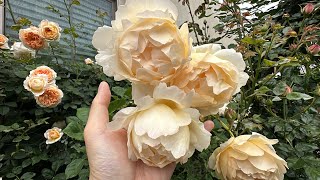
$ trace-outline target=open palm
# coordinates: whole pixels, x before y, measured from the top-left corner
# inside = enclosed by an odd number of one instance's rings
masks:
[[[134,179],[170,179],[175,168],[175,164],[171,164],[163,168],[159,168],[147,166],[141,161],[132,161],[128,158],[127,139],[127,134],[126,130],[111,131],[107,129],[106,125],[109,121],[108,110],[111,95],[108,84],[104,82],[102,82],[99,87],[98,93],[93,101],[90,112],[89,118],[85,130],[85,140],[90,169],[90,179],[104,180],[105,179],[115,179],[119,180],[123,179],[127,180]],[[204,123],[207,130],[211,130],[213,127],[212,121]]]

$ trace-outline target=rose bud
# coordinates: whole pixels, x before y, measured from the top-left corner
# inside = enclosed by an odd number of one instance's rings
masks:
[[[309,48],[308,46],[308,52],[309,52],[313,55],[315,55],[319,53],[320,51],[320,45],[316,44],[313,45],[312,44]]]
[[[307,3],[305,7],[302,9],[302,13],[307,14],[311,14],[314,10],[314,5],[311,3]]]

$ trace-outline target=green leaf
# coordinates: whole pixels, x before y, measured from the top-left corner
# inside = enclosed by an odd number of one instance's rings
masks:
[[[66,168],[65,171],[66,179],[69,179],[77,176],[80,172],[84,164],[85,160],[83,159],[77,159],[73,160]]]
[[[119,100],[115,100],[110,103],[109,108],[109,112],[110,114],[122,108],[126,105],[127,100],[123,99],[117,99]]]
[[[52,162],[52,166],[51,167],[54,172],[57,172],[60,167],[64,164],[64,161],[62,160],[56,160]]]
[[[77,122],[72,122],[67,125],[67,126],[63,131],[64,133],[70,137],[80,141],[84,141],[83,134],[84,129],[82,125],[81,125]]]
[[[21,180],[26,179],[24,180],[29,180],[33,178],[36,174],[32,172],[27,172],[23,174],[20,178]]]
[[[15,71],[14,74],[20,78],[26,78],[28,76],[28,72],[26,71]]]
[[[255,90],[255,93],[258,95],[263,95],[270,91],[271,91],[268,87],[264,86],[260,87],[260,88]]]
[[[78,108],[77,111],[76,115],[85,125],[87,121],[89,116],[90,108]]]
[[[241,40],[243,43],[254,45],[261,44],[265,42],[265,40],[261,39],[254,39],[250,37],[246,37]]]
[[[56,175],[55,176],[53,179],[54,180],[65,180],[66,178],[65,174],[64,173],[60,173]]]
[[[8,112],[9,114],[10,108],[6,106],[0,106],[0,115],[4,115],[3,116],[7,114]]]
[[[72,3],[70,4],[76,5],[80,5],[80,1],[78,0],[72,0]]]
[[[282,99],[279,97],[277,96],[273,98],[272,101],[277,102],[277,101],[281,101]]]
[[[124,96],[127,90],[126,88],[121,88],[123,87],[115,86],[117,87],[113,87],[112,90],[117,96],[122,97]]]
[[[287,159],[288,164],[289,168],[292,168],[294,170],[300,169],[304,167],[305,163],[303,159],[295,157],[291,157]]]
[[[281,82],[277,84],[273,90],[273,93],[278,96],[281,95],[283,95],[285,93],[287,85],[285,82]]]
[[[310,96],[306,94],[298,92],[293,92],[288,94],[287,93],[286,98],[289,100],[301,100],[301,99],[305,100],[309,100],[313,98],[313,97]]]
[[[45,168],[43,169],[42,169],[41,173],[44,178],[47,179],[52,179],[54,175],[54,173],[51,169]]]
[[[308,166],[308,167],[305,168],[305,171],[310,180],[320,180],[320,168],[316,168]]]

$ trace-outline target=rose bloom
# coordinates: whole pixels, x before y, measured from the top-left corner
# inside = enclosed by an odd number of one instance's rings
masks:
[[[48,76],[48,82],[49,84],[53,84],[55,83],[55,79],[57,76],[56,72],[54,70],[47,66],[41,66],[37,67],[34,71],[33,69],[30,73],[30,76],[34,76],[40,74],[44,74]]]
[[[93,62],[90,58],[86,58],[85,60],[85,64],[90,65],[94,64],[94,60]]]
[[[50,41],[57,41],[59,40],[61,35],[60,31],[62,30],[57,23],[48,21],[49,20],[42,20],[39,26],[39,31],[41,36],[47,40]]]
[[[263,180],[282,180],[286,171],[287,165],[286,161],[277,155],[272,145],[276,144],[279,140],[271,140],[260,134],[256,133],[252,133],[252,135],[242,135],[235,138],[231,138],[226,142],[220,145],[213,153],[209,159],[209,168],[214,169],[217,174],[224,180],[252,180],[256,179]]]
[[[11,49],[13,52],[13,54],[14,58],[19,59],[30,59],[35,58],[36,51],[35,53],[35,51],[25,47],[21,42],[16,42],[12,45]]]
[[[22,43],[27,47],[35,50],[39,50],[44,48],[48,46],[48,45],[45,39],[41,36],[38,28],[32,26],[32,27],[25,29],[20,29],[19,33],[19,37]]]
[[[46,139],[46,144],[52,144],[60,140],[63,134],[62,130],[60,128],[54,127],[52,129],[48,129],[44,134],[44,136],[47,140]]]
[[[195,150],[201,151],[209,146],[211,134],[205,130],[203,123],[199,121],[200,114],[198,110],[191,108],[190,109],[192,93],[188,94],[185,93],[175,86],[167,87],[164,83],[160,83],[154,90],[152,97],[148,96],[135,100],[136,107],[128,107],[119,111],[114,117],[112,122],[108,123],[108,128],[112,130],[116,130],[124,128],[127,130],[127,137],[128,155],[131,160],[136,160],[141,159],[144,163],[148,165],[162,168],[171,163],[185,163],[191,157]]]
[[[104,26],[98,28],[94,34],[92,43],[98,51],[96,58],[97,63],[102,66],[106,75],[110,76],[114,76],[115,80],[122,80],[127,79],[133,82],[139,82],[155,84],[159,82],[166,82],[174,75],[178,68],[189,60],[191,42],[189,36],[188,27],[185,23],[179,30],[175,23],[177,16],[177,10],[173,3],[168,0],[127,0],[126,5],[120,6],[116,14],[116,19],[112,23],[112,27]]]
[[[239,92],[241,87],[245,85],[249,77],[247,73],[244,72],[246,66],[241,54],[232,49],[221,49],[221,45],[215,44],[201,45],[203,46],[194,47],[191,54],[191,59],[190,66],[186,66],[186,68],[178,72],[170,83],[170,85],[175,85],[182,89],[186,92],[195,91],[195,95],[192,102],[192,107],[197,108],[203,116],[218,113],[219,109],[231,100],[233,95]]]
[[[36,96],[39,96],[43,94],[48,85],[48,79],[47,75],[43,74],[39,74],[34,76],[29,76],[24,80],[23,84],[25,89],[33,93],[35,97]]]
[[[45,89],[45,90],[43,94],[39,96],[35,96],[36,101],[39,106],[47,108],[53,108],[60,104],[63,97],[63,92],[56,86],[55,86],[52,85]]]
[[[2,34],[0,34],[0,49],[9,49],[8,42],[8,38]]]

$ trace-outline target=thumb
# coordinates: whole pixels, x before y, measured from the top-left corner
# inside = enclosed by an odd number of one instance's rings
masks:
[[[108,107],[110,103],[111,95],[110,89],[108,83],[104,82],[101,82],[98,89],[98,92],[92,103],[87,124],[85,128],[85,132],[90,133],[98,133],[103,131],[106,129],[106,125],[109,121],[109,118]]]

